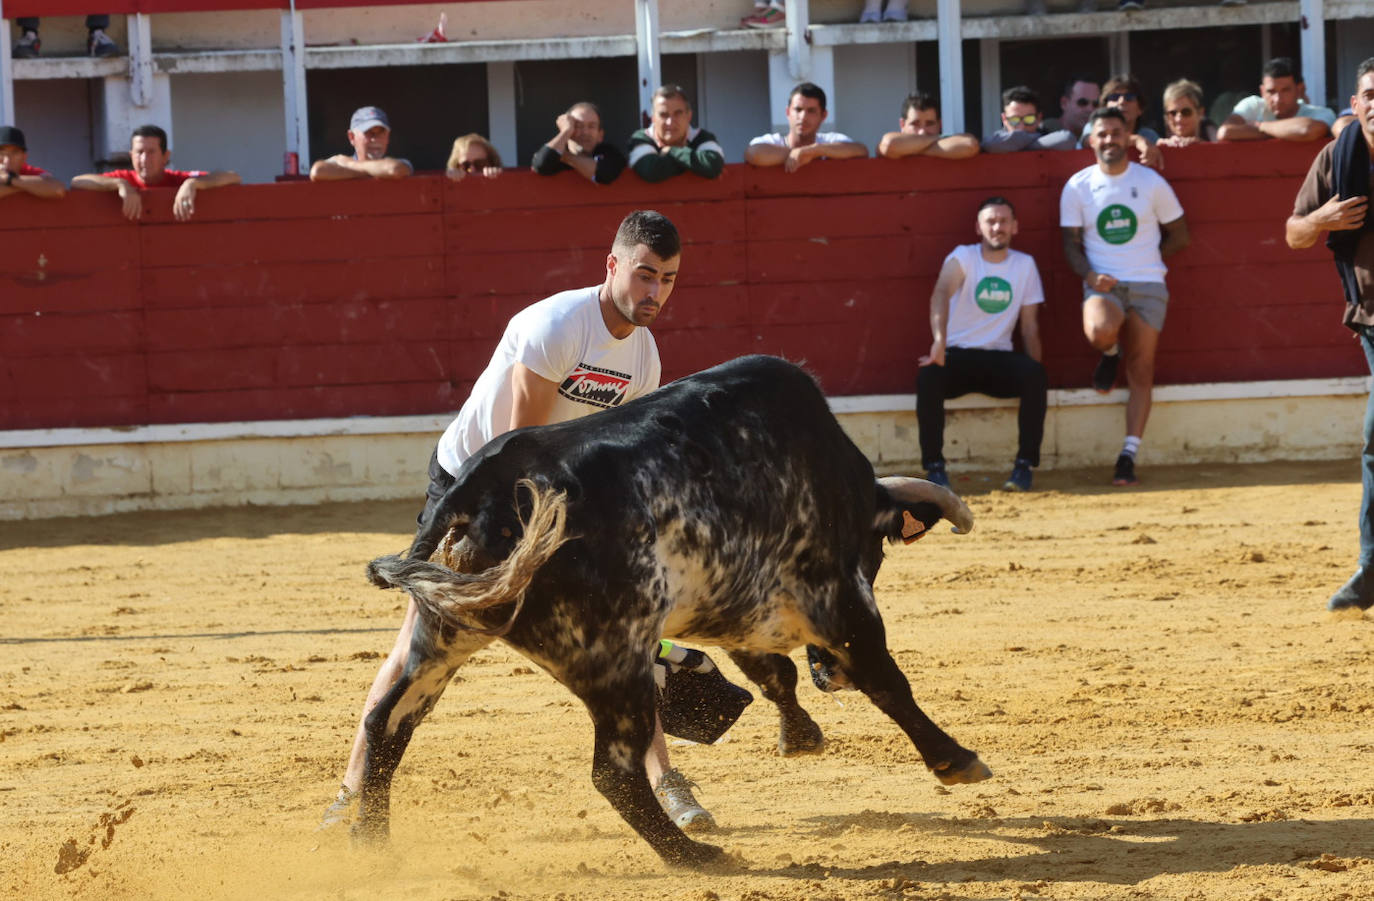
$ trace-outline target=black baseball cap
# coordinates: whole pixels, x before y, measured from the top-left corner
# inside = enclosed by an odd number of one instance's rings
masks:
[[[24,133],[19,128],[12,126],[0,126],[0,146],[16,146],[21,150],[26,151],[27,149]]]

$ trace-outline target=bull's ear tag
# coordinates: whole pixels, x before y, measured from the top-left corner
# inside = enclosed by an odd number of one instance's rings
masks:
[[[926,530],[924,525],[918,520],[907,510],[903,510],[903,525],[901,535],[906,544],[912,543],[924,536]]]

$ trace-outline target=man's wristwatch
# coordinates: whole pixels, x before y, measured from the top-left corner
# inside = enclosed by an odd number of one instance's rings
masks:
[[[4,187],[11,187],[16,176],[14,172],[6,168],[4,171]]]

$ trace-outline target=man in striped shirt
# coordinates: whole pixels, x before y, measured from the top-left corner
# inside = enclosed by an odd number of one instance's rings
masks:
[[[676,84],[666,84],[655,90],[652,100],[652,120],[649,127],[637,131],[629,138],[628,149],[629,166],[645,181],[658,182],[689,171],[706,178],[714,178],[720,175],[724,165],[723,149],[709,130],[691,127],[692,109],[683,89]]]

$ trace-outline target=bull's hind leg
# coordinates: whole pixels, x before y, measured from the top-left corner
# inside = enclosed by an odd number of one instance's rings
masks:
[[[722,853],[719,847],[692,840],[669,818],[660,805],[649,782],[644,763],[654,731],[654,700],[651,675],[645,670],[637,679],[617,680],[611,684],[601,682],[595,687],[568,685],[586,704],[594,722],[595,732],[592,779],[595,786],[623,818],[667,863],[682,866],[700,866],[718,858]]]
[[[416,624],[405,668],[398,680],[365,718],[367,745],[358,819],[352,829],[353,839],[363,843],[383,843],[389,836],[390,791],[392,779],[415,729],[436,704],[458,668],[475,652],[491,642],[493,637],[441,626],[422,613]]]
[[[780,718],[779,751],[783,756],[820,751],[825,743],[821,729],[799,703],[796,695],[797,669],[787,656],[739,650],[733,650],[728,653],[732,660],[748,678],[759,686],[764,697],[777,705]]]
[[[855,687],[898,724],[909,737],[927,765],[943,784],[974,783],[988,778],[993,774],[974,752],[963,747],[930,719],[914,701],[908,680],[887,651],[884,626],[869,595],[865,598],[866,584],[844,609],[845,626],[849,633],[832,642],[829,649],[849,676]]]

